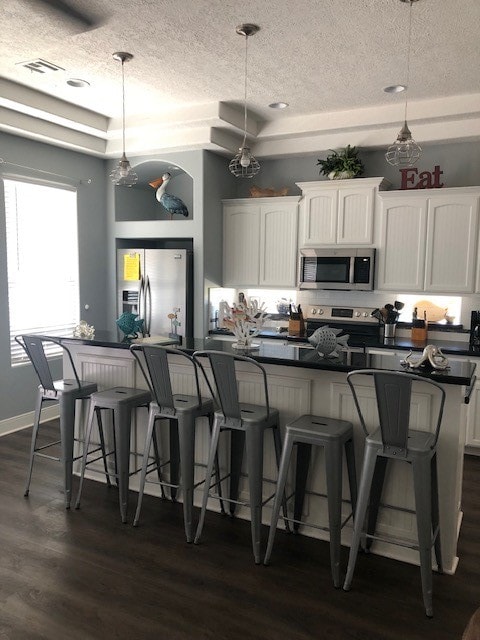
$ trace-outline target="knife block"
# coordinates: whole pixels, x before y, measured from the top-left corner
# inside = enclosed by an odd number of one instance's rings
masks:
[[[304,321],[302,316],[298,319],[289,319],[288,327],[288,331],[289,335],[294,336],[303,337],[305,334],[305,326]]]
[[[428,335],[428,322],[424,320],[414,320],[412,324],[411,334],[411,338],[412,342],[426,344]]]

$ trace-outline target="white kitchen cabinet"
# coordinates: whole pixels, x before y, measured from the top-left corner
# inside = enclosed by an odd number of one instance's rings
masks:
[[[470,397],[470,401],[468,407],[468,413],[465,445],[469,448],[476,449],[480,452],[480,381],[478,378],[477,380]],[[475,362],[477,367],[476,372],[478,377],[480,370],[480,359],[471,359]]]
[[[302,191],[303,198],[300,209],[300,226],[299,243],[300,247],[327,245],[368,245],[373,244],[374,214],[377,190],[389,188],[389,182],[381,178],[358,178],[350,180],[304,182],[296,183]]]
[[[243,199],[223,201],[223,286],[263,286],[291,288],[296,286],[298,207],[299,197],[291,197]]]
[[[470,293],[474,292],[478,218],[479,188],[454,188],[441,190],[401,191],[383,193],[379,195],[380,207],[379,213],[380,237],[377,258],[377,289],[397,291],[422,291],[434,293]]]

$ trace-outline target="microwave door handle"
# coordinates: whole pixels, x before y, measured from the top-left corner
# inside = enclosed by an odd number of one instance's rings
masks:
[[[355,260],[356,259],[353,255],[350,260],[349,277],[347,284],[353,285],[354,283],[355,262]]]
[[[147,336],[150,336],[151,320],[152,311],[151,306],[151,289],[148,274],[146,277],[146,284],[145,291],[146,289],[145,302],[145,306],[146,314],[145,312],[146,332]]]

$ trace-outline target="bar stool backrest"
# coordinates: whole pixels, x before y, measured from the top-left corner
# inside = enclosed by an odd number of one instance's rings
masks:
[[[434,441],[432,448],[436,445],[442,419],[445,399],[445,391],[439,384],[429,379],[405,372],[393,372],[371,369],[373,370],[361,370],[350,372],[347,376],[347,380],[352,392],[357,411],[365,434],[368,435],[368,431],[353,380],[357,376],[372,376],[374,381],[379,420],[384,453],[398,457],[406,457],[408,453],[408,443],[412,389],[412,382],[421,382],[436,388],[436,393],[440,394],[440,402],[438,408],[436,426],[434,434]]]
[[[261,372],[263,380],[263,385],[266,411],[268,416],[270,412],[266,373],[264,368],[252,358],[212,350],[196,351],[193,355],[195,359],[204,356],[208,357],[212,371],[218,396],[218,400],[223,414],[226,419],[241,420],[241,410],[238,393],[238,387],[235,362],[245,362],[251,364]]]
[[[144,377],[146,381],[151,394],[158,406],[162,408],[163,412],[175,415],[176,411],[174,402],[168,358],[169,355],[181,356],[188,360],[193,368],[195,379],[195,388],[199,406],[202,407],[202,399],[201,395],[198,371],[198,365],[193,357],[181,351],[175,349],[171,349],[157,345],[146,345],[134,344],[129,348],[137,361]],[[143,361],[138,354],[143,353]]]
[[[74,377],[79,387],[81,387],[81,382],[79,378],[69,349],[58,339],[46,336],[25,334],[23,335],[15,336],[15,340],[25,351],[32,364],[42,386],[46,390],[56,392],[50,364],[45,352],[45,344],[50,343],[54,343],[61,347],[68,356]]]

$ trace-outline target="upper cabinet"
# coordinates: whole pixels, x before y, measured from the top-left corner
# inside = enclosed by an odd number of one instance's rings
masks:
[[[319,181],[296,183],[302,191],[303,197],[300,207],[300,224],[299,247],[329,245],[371,245],[373,242],[374,214],[377,192],[389,188],[390,183],[382,178],[357,178],[349,180]]]
[[[438,190],[395,191],[381,194],[379,198],[381,202],[379,212],[380,234],[378,257],[377,288],[398,291],[423,291],[435,293],[470,293],[474,292],[480,190],[476,188],[455,188]]]
[[[268,197],[270,198],[240,199],[223,201],[223,286],[263,286],[291,288],[296,286],[298,207],[299,197]]]

